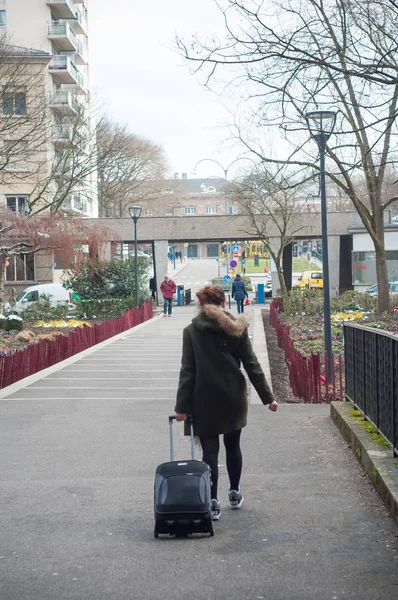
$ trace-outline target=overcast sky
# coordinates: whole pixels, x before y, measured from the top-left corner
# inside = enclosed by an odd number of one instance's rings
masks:
[[[223,30],[220,14],[212,0],[116,0],[92,0],[89,4],[90,14],[90,61],[93,83],[96,92],[114,119],[128,124],[132,132],[146,137],[164,147],[169,162],[170,172],[186,172],[190,177],[197,160],[210,157],[220,160],[226,168],[230,161],[237,156],[226,149],[228,115],[219,98],[199,85],[197,80],[172,48],[175,33],[187,37],[196,32],[207,34]],[[197,175],[206,177],[224,174],[215,164],[209,162],[198,166]]]

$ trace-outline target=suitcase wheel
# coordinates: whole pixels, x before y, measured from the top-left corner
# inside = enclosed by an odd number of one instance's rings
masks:
[[[208,527],[209,531],[210,537],[213,537],[214,535],[214,530],[213,528],[212,521],[210,518]]]
[[[156,528],[154,530],[154,537],[157,538],[159,537],[159,534]]]

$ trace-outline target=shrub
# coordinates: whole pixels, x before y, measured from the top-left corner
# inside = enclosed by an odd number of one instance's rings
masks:
[[[23,319],[20,317],[16,315],[9,315],[7,318],[6,327],[6,331],[17,331],[19,332],[23,330]]]
[[[109,298],[126,299],[135,293],[135,260],[131,257],[126,260],[118,260],[114,259],[94,266],[88,263],[75,272],[69,272],[69,276],[64,285],[79,295],[81,299],[88,299],[105,300]],[[149,265],[147,259],[138,259],[138,284],[140,293],[143,287],[147,288],[147,282]]]
[[[6,328],[7,321],[7,317],[2,314],[0,314],[0,330],[5,330]]]
[[[31,342],[34,338],[35,336],[33,332],[29,330],[22,330],[24,331],[20,331],[16,336],[16,340],[20,342],[27,342],[27,343]]]
[[[123,299],[119,299],[107,298],[108,299],[79,300],[75,302],[76,309],[74,315],[79,318],[96,319],[112,319],[123,315],[128,310],[134,307],[135,301],[133,297]]]
[[[51,304],[49,297],[44,296],[23,311],[21,313],[22,318],[26,321],[31,321],[40,319],[43,320],[51,320],[59,318],[66,318],[69,312],[69,306],[66,304],[60,304],[54,307]]]

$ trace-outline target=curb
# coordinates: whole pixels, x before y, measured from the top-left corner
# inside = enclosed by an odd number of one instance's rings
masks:
[[[368,433],[364,430],[350,417],[353,406],[347,402],[331,402],[330,416],[355,454],[375,488],[385,503],[395,521],[398,523],[398,461],[393,457],[392,450],[384,447],[378,444],[371,439]]]

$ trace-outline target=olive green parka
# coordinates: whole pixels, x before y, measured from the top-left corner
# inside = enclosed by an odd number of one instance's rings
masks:
[[[246,426],[248,406],[246,380],[240,368],[242,363],[263,404],[270,404],[274,399],[253,349],[248,334],[248,321],[246,315],[241,315],[236,318],[215,305],[204,305],[200,312],[183,331],[183,351],[175,411],[184,414],[192,414],[194,418],[194,430],[196,436],[206,436],[231,432],[241,429]]]

